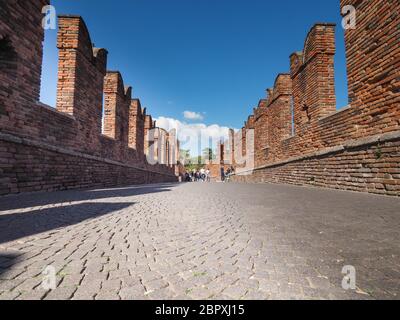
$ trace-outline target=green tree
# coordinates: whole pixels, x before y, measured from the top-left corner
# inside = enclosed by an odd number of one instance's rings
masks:
[[[206,148],[204,149],[203,150],[203,156],[205,161],[210,161],[215,160],[216,156],[213,151],[212,148]]]
[[[180,150],[180,160],[183,165],[191,164],[190,163],[191,158],[190,151],[191,150]]]

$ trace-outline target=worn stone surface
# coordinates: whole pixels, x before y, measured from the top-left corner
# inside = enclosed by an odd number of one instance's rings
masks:
[[[396,198],[330,190],[278,185],[201,183],[197,184],[165,184],[101,190],[69,191],[41,194],[29,194],[0,198],[0,299],[295,299],[398,299],[400,291],[399,207],[400,200]],[[346,264],[356,267],[357,291],[342,290],[342,269]],[[57,273],[55,290],[44,290],[41,285],[43,278],[42,271],[48,266],[53,266]]]

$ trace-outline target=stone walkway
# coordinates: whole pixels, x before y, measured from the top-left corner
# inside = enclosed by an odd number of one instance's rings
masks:
[[[168,184],[99,190],[58,192],[45,194],[35,194],[0,198],[0,299],[383,299],[400,299],[400,199],[339,191],[278,185],[212,184],[194,184]],[[346,265],[355,266],[357,290],[342,290],[342,268]],[[42,285],[43,271],[49,265],[56,271],[56,290],[45,290]]]

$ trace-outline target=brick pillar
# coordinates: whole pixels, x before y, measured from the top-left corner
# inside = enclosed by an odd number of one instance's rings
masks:
[[[169,140],[169,154],[168,163],[171,165],[177,165],[177,164],[179,160],[179,143],[177,137],[177,133],[176,129],[172,129],[168,134]]]
[[[313,122],[336,111],[336,103],[334,79],[335,32],[335,24],[316,24],[310,31],[306,39],[303,52],[299,52],[292,54],[290,58],[291,70],[291,77],[293,82],[294,114],[296,132],[300,132],[306,124]]]
[[[223,165],[224,165],[225,148],[225,144],[223,142],[219,142],[217,146],[217,160],[218,164]]]
[[[147,155],[149,151],[150,144],[154,143],[149,140],[150,138],[149,133],[153,128],[153,121],[151,115],[147,115],[145,116],[144,131],[144,154]]]
[[[77,137],[88,151],[95,151],[98,146],[96,143],[101,132],[103,91],[104,79],[106,72],[107,50],[101,49],[93,48],[89,33],[85,24],[82,18],[78,16],[60,16],[57,44],[59,51],[57,98],[57,110],[75,116],[78,122],[78,128]]]
[[[291,136],[292,122],[292,112],[291,108],[292,92],[292,81],[289,74],[279,74],[276,79],[274,85],[273,94],[269,101],[269,105],[267,106],[268,132],[269,130],[268,139],[268,148],[269,146],[267,157],[269,162],[273,161],[280,156],[279,152],[282,141],[290,137]],[[257,141],[257,134],[255,137]]]
[[[145,123],[145,110],[142,110],[141,103],[139,99],[133,99],[130,106],[129,123],[129,147],[136,150],[139,156],[142,156],[144,153],[144,143],[145,135],[144,131]]]
[[[383,131],[387,132],[399,129],[400,105],[400,54],[399,50],[400,38],[400,2],[396,0],[371,0],[367,1],[349,0],[341,0],[341,9],[350,4],[356,9],[355,13],[356,23],[355,29],[346,29],[345,36],[349,98],[352,107],[360,109],[360,120],[359,128],[360,134],[365,135],[378,126],[382,127]]]
[[[131,87],[124,88],[122,76],[119,72],[108,71],[104,79],[104,129],[103,134],[120,142],[124,147],[128,146],[128,122],[129,110],[131,102]]]
[[[255,121],[254,125],[255,135],[255,160],[256,166],[261,166],[259,165],[265,164],[267,158],[269,145],[268,142],[268,122],[267,105],[268,99],[261,99],[259,103],[255,113]]]
[[[3,0],[0,5],[0,126],[2,131],[9,131],[19,133],[27,126],[27,123],[31,123],[29,111],[39,99],[43,48],[44,32],[42,25],[42,20],[44,16],[42,13],[42,7],[49,4],[48,0],[27,1]]]
[[[158,162],[156,163],[160,164],[162,160],[161,146],[160,148],[161,138],[162,140],[161,132],[159,128],[153,128],[154,131],[155,129],[154,141],[153,145],[154,159]]]
[[[247,131],[246,126],[247,128],[247,123],[245,123],[245,126],[241,129],[242,135],[242,155],[243,159],[245,159],[247,155]]]
[[[229,158],[230,165],[235,166],[235,133],[233,129],[229,129],[229,144],[230,160]]]

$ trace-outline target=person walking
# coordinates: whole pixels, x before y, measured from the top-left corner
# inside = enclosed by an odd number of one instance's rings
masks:
[[[222,166],[220,170],[221,178],[221,182],[225,182],[225,172],[223,167]]]
[[[205,173],[205,169],[203,167],[200,171],[200,178],[202,182],[205,182],[206,177]]]
[[[206,180],[207,182],[211,182],[210,171],[207,167],[206,173],[205,171],[206,175]]]
[[[230,182],[231,169],[229,168],[228,167],[226,174],[226,179],[225,180],[226,182]]]
[[[187,172],[185,174],[185,182],[190,182],[191,180],[190,174]]]

